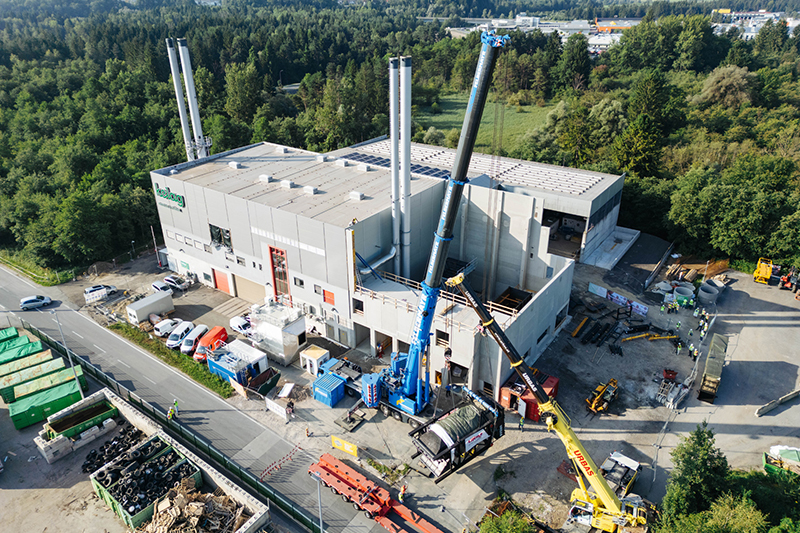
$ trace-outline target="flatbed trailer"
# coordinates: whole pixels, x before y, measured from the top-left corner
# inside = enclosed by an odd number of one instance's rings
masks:
[[[367,517],[372,519],[392,533],[442,533],[442,531],[403,504],[391,498],[389,491],[329,454],[323,454],[318,462],[310,465],[308,472],[312,477],[317,477],[324,486],[329,487],[334,494],[341,495],[344,500],[352,503],[355,509],[363,511]]]

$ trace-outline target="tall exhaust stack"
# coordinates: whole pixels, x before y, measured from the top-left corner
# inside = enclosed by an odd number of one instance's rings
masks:
[[[184,78],[186,86],[186,92],[194,135],[194,140],[198,158],[203,158],[208,156],[208,145],[205,140],[203,134],[192,71],[191,63],[188,48],[186,43],[186,39],[177,39]]]
[[[410,251],[411,219],[410,206],[411,182],[410,161],[411,121],[411,79],[412,57],[400,57],[400,96],[401,138],[402,142],[400,163],[401,177],[401,201],[402,225],[401,235],[402,249],[402,276],[409,280],[411,276],[411,255]]]
[[[172,38],[167,38],[166,41],[172,78],[176,97],[187,157],[187,161],[193,161],[195,157],[186,109],[184,99],[184,95],[181,81],[177,55]]]
[[[396,252],[393,265],[395,274],[401,275],[401,258],[400,237],[401,221],[400,198],[399,151],[399,58],[390,58],[389,63],[389,78],[390,88],[389,92],[390,110],[391,169],[392,221],[392,243]]]

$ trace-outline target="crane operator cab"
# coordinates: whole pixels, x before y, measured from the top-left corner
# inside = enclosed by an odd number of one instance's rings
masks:
[[[632,494],[620,500],[621,513],[605,510],[599,500],[597,506],[587,500],[595,499],[591,492],[584,492],[579,488],[572,492],[571,505],[566,522],[561,529],[564,533],[587,533],[594,529],[614,533],[646,533],[649,529],[648,524],[652,522],[655,514],[655,505],[637,495]]]

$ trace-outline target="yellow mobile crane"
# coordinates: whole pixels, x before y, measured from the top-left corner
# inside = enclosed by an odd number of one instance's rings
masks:
[[[540,410],[549,430],[555,432],[565,445],[569,458],[574,462],[579,487],[572,492],[569,521],[583,523],[610,533],[619,532],[645,532],[651,517],[652,507],[640,497],[633,495],[620,499],[610,487],[572,429],[570,419],[557,403],[544,392],[533,377],[533,373],[486,308],[466,281],[463,273],[446,280],[446,285],[458,288],[469,304],[478,314],[484,328],[488,330],[510,361],[512,367],[520,376],[539,404]],[[592,489],[587,488],[586,481]]]

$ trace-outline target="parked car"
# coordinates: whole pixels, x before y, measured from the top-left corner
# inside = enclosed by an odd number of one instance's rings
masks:
[[[170,319],[166,319],[155,325],[154,330],[155,334],[160,337],[164,337],[168,335],[173,331],[180,321],[181,320]]]
[[[238,316],[230,319],[229,325],[231,329],[243,335],[248,336],[252,330],[250,322],[246,318],[241,316]]]
[[[172,290],[169,286],[164,283],[160,281],[154,281],[151,286],[154,292],[166,292],[170,294],[174,294]]]
[[[182,321],[172,330],[166,342],[167,348],[174,349],[178,349],[184,339],[194,328],[194,323],[187,321]]]
[[[226,328],[219,326],[213,328],[202,337],[194,354],[194,359],[200,362],[207,362],[207,355],[228,340],[228,334]]]
[[[96,285],[89,287],[84,290],[84,294],[86,295],[105,289],[107,295],[111,295],[117,292],[117,288],[112,285],[106,285],[100,284],[102,285]]]
[[[204,325],[198,325],[184,338],[180,346],[180,351],[187,355],[191,355],[195,350],[204,334],[208,331],[208,327]]]
[[[171,275],[164,278],[164,283],[171,288],[176,290],[185,291],[191,286],[190,282],[185,280],[181,277],[177,275]]]
[[[51,304],[52,302],[51,298],[47,296],[36,295],[23,298],[20,301],[20,309],[24,311],[37,308],[46,306]]]

